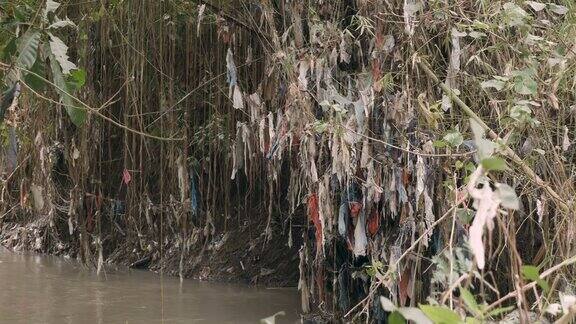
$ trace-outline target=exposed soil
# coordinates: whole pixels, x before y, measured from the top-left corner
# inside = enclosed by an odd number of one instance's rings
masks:
[[[244,283],[272,287],[295,287],[299,278],[298,267],[298,248],[301,244],[301,235],[295,229],[292,234],[293,240],[292,248],[288,246],[289,231],[278,223],[273,224],[272,238],[267,241],[264,235],[266,223],[254,221],[251,225],[245,222],[243,226],[233,229],[229,228],[226,234],[215,234],[212,239],[203,239],[202,229],[193,230],[187,241],[188,251],[182,256],[181,241],[178,236],[165,239],[162,250],[153,241],[136,242],[128,240],[117,246],[111,246],[104,243],[103,265],[106,269],[121,266],[128,266],[136,268],[146,268],[156,272],[162,270],[165,274],[177,276],[182,272],[183,277],[209,281]],[[68,234],[57,230],[47,221],[36,220],[28,222],[3,222],[0,231],[0,243],[6,247],[18,251],[31,251],[81,259],[80,248],[75,243],[67,242]]]
[[[230,230],[225,234],[217,234],[212,240],[201,245],[196,245],[195,249],[183,260],[183,277],[222,282],[239,282],[269,286],[279,287],[296,286],[299,277],[298,268],[298,251],[300,235],[296,235],[299,242],[293,242],[292,247],[288,246],[288,233],[281,233],[279,228],[274,232],[272,239],[267,240],[264,234],[266,225],[260,222]],[[180,249],[174,247],[168,251],[164,261],[164,269],[168,269],[169,273],[173,275],[179,275]],[[150,267],[157,272],[160,268],[160,263],[156,263]]]

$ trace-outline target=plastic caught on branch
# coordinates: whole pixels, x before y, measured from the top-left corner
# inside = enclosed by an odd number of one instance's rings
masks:
[[[376,207],[373,207],[368,220],[368,231],[371,236],[375,236],[377,233],[380,226],[380,216]]]
[[[123,170],[122,178],[122,182],[127,185],[131,182],[131,176],[130,172],[126,169]]]
[[[482,166],[479,166],[470,177],[469,183],[467,189],[474,201],[474,206],[477,211],[470,229],[469,237],[471,249],[476,259],[477,263],[479,269],[483,269],[485,265],[485,250],[483,242],[483,231],[485,224],[491,232],[494,226],[493,219],[497,216],[499,206],[512,209],[519,209],[519,202],[513,189],[507,185],[498,183],[496,184],[497,190],[493,192],[487,180],[482,178],[484,173]],[[483,187],[477,188],[479,184]]]
[[[14,127],[8,127],[8,145],[5,149],[7,167],[6,171],[13,172],[17,168],[18,164],[18,150],[19,146],[18,139],[16,131]]]
[[[299,83],[299,87],[301,91],[306,91],[308,88],[308,82],[307,75],[310,68],[310,62],[307,60],[301,60],[299,64],[299,75],[298,79]]]
[[[236,109],[244,109],[244,102],[243,95],[238,85],[237,85],[234,87],[232,100],[233,100],[233,107]]]
[[[34,205],[36,212],[40,212],[43,210],[45,203],[43,196],[43,188],[40,186],[36,184],[32,184],[31,188],[32,196],[34,201]]]
[[[567,126],[564,126],[564,132],[563,139],[562,148],[564,152],[568,150],[571,144],[569,137],[569,130]]]
[[[279,128],[277,132],[275,132],[272,130],[270,131],[271,137],[270,135],[271,141],[270,148],[266,156],[267,159],[272,159],[282,142],[285,138],[287,134],[288,128],[288,123],[286,118],[281,118],[279,115],[278,128]],[[272,124],[269,125],[272,127]]]
[[[332,227],[332,200],[328,192],[328,182],[329,178],[324,176],[324,181],[319,181],[318,186],[319,213],[319,217],[322,230],[322,245],[324,245],[326,240],[326,235],[329,235]]]
[[[449,65],[445,82],[446,86],[452,89],[456,86],[456,77],[460,69],[460,58],[461,54],[460,41],[460,37],[466,36],[466,33],[459,32],[457,29],[453,28],[451,32],[452,50],[450,56]],[[448,95],[444,94],[442,98],[442,107],[445,112],[452,108],[452,99]]]
[[[367,238],[366,233],[366,215],[363,209],[359,214],[359,216],[355,227],[354,234],[354,256],[359,257],[357,256],[362,256],[366,255]]]
[[[347,229],[349,225],[349,219],[350,219],[348,206],[347,203],[342,202],[340,205],[339,210],[338,227],[338,231],[341,236],[345,238],[347,235]]]
[[[237,70],[236,66],[234,62],[233,55],[231,49],[228,49],[226,58],[227,68],[227,81],[229,85],[229,96],[233,95],[232,94],[233,86],[234,88],[237,84]]]
[[[200,201],[200,197],[198,187],[198,175],[197,175],[195,170],[193,168],[190,173],[190,187],[191,207],[192,215],[196,216],[197,214],[198,216],[198,209]]]
[[[188,188],[188,184],[187,181],[189,177],[187,173],[186,163],[187,163],[185,156],[179,155],[176,162],[177,166],[178,181],[180,192],[180,198],[182,203],[184,203],[188,197],[188,192],[187,194],[186,189]]]
[[[323,250],[323,232],[322,225],[320,220],[319,209],[318,194],[314,193],[309,196],[308,201],[308,216],[310,221],[312,221],[315,227],[316,247],[316,255],[320,255]]]
[[[201,36],[200,35],[200,28],[202,20],[203,20],[206,4],[200,4],[202,5],[198,5],[198,9],[197,26],[197,37]]]
[[[231,178],[233,180],[235,179],[237,171],[241,169],[245,166],[247,158],[252,155],[252,148],[249,141],[250,132],[248,129],[246,124],[238,121],[237,126],[236,138],[232,147],[233,167]]]
[[[419,207],[419,201],[420,195],[424,192],[425,188],[424,182],[425,180],[426,172],[423,158],[420,156],[417,157],[416,168],[416,176],[417,180],[416,187],[416,211],[418,211]]]
[[[404,0],[403,13],[404,14],[405,28],[406,33],[410,36],[414,35],[415,19],[415,15],[418,11],[422,9],[422,3],[418,0]]]
[[[480,165],[470,177],[468,188],[470,195],[475,199],[474,203],[477,211],[471,227],[469,236],[471,249],[476,259],[477,263],[479,269],[483,269],[485,265],[485,251],[482,237],[485,224],[489,230],[493,230],[493,218],[496,217],[499,203],[492,190],[487,182],[480,182],[480,178],[484,172]],[[476,186],[480,183],[484,184],[481,189],[477,189]]]
[[[260,121],[264,119],[261,119],[261,115],[264,110],[264,106],[261,99],[259,94],[256,92],[247,96],[246,97],[246,103],[249,109],[250,109],[249,114],[250,112],[250,120],[252,124],[256,124],[260,122]]]
[[[362,209],[361,199],[359,190],[357,184],[353,182],[347,187],[342,191],[341,195],[339,211],[338,224],[338,228],[339,234],[345,238],[348,238],[348,229],[350,225],[351,220],[358,217]]]
[[[0,105],[0,125],[3,120],[6,113],[7,112],[14,109],[18,102],[18,98],[21,92],[21,87],[20,82],[16,82],[10,89],[3,94],[2,99]]]
[[[301,248],[299,252],[299,270],[300,276],[298,286],[298,288],[301,292],[301,304],[303,313],[307,313],[310,312],[310,292],[308,286],[308,279],[306,275],[306,265],[307,261],[306,254],[305,248],[306,249],[305,243]]]
[[[345,262],[340,269],[338,273],[338,302],[339,306],[342,311],[347,311],[350,306],[350,296],[349,277],[349,273],[348,266]]]

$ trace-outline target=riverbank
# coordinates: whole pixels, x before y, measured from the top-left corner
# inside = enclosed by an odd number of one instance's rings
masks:
[[[173,276],[180,276],[209,282],[238,283],[269,287],[296,287],[299,276],[298,269],[298,249],[300,245],[300,235],[294,235],[292,247],[288,246],[289,235],[286,228],[282,229],[282,224],[274,224],[272,239],[266,241],[262,222],[253,221],[234,228],[229,228],[225,234],[217,233],[208,239],[204,238],[201,229],[193,229],[185,241],[187,248],[183,250],[180,237],[173,234],[164,238],[164,243],[161,248],[157,241],[143,236],[138,240],[125,239],[121,240],[103,239],[102,250],[102,268],[128,267],[151,270]],[[1,226],[0,243],[6,248],[16,251],[30,251],[81,260],[81,240],[73,239],[44,217],[28,222],[4,221]],[[98,252],[98,237],[91,235],[91,247]],[[97,262],[92,262],[95,269],[99,267]]]

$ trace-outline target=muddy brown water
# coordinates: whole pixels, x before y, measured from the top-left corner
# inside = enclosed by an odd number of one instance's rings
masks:
[[[92,271],[83,267],[76,261],[64,258],[12,252],[2,248],[0,252],[0,323],[179,323],[259,323],[261,319],[283,310],[287,315],[278,318],[276,323],[299,323],[299,297],[296,289],[277,289],[257,288],[239,285],[217,284],[186,280],[181,283],[179,279],[160,275],[145,271],[135,270],[117,270],[98,276]]]

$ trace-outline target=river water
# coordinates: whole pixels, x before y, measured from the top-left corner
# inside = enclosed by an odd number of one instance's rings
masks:
[[[135,270],[115,271],[99,277],[91,270],[85,268],[73,260],[56,257],[14,253],[0,248],[0,323],[205,323],[259,323],[260,319],[284,310],[286,316],[277,317],[276,323],[294,323],[298,321],[299,299],[296,289],[277,289],[255,288],[239,285],[216,284],[185,280],[181,283],[178,278],[165,277],[161,280],[160,275],[145,271]]]

